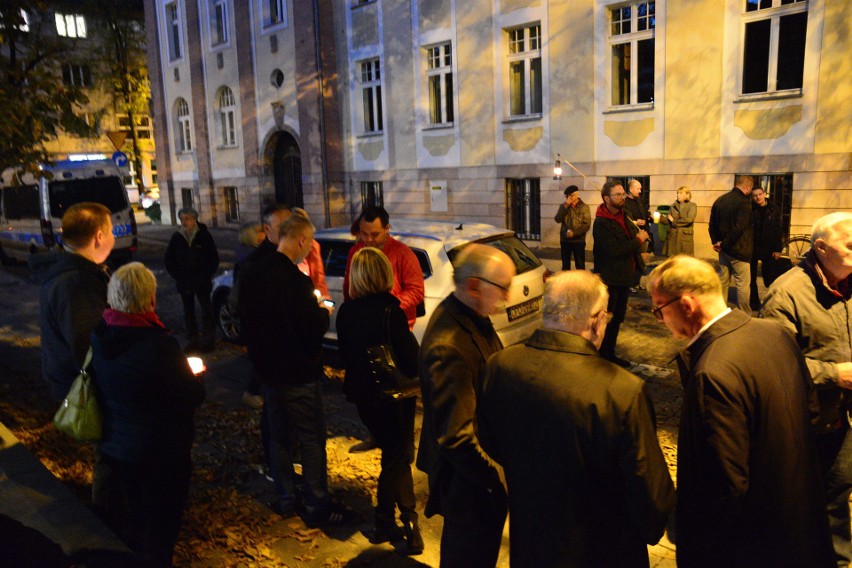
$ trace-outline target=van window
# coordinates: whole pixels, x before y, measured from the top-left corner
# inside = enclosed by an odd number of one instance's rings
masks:
[[[539,267],[542,263],[535,255],[521,240],[514,236],[498,236],[493,238],[480,241],[479,242],[498,249],[507,254],[512,260],[515,266],[517,274],[521,274]],[[458,254],[467,245],[463,245],[453,249],[447,253],[451,262],[453,262]]]
[[[128,208],[128,202],[125,189],[119,177],[115,176],[106,177],[64,180],[56,180],[49,183],[50,211],[51,217],[60,218],[69,207],[79,202],[95,202],[104,204],[113,214]]]
[[[4,188],[0,191],[2,199],[3,214],[5,218],[10,220],[33,219],[40,219],[39,196],[38,185],[28,185],[26,186],[15,186]]]
[[[349,251],[355,241],[323,240],[319,240],[321,250],[321,254],[324,261],[324,266],[326,277],[343,277],[344,275]]]

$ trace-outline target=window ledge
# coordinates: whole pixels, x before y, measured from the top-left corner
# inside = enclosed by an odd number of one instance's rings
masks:
[[[450,123],[434,124],[424,125],[421,130],[425,132],[431,131],[452,130],[454,126],[454,123],[450,122]]]
[[[647,111],[654,110],[654,102],[649,103],[644,103],[609,107],[603,111],[603,114],[614,114],[636,112]]]
[[[231,145],[217,145],[216,148],[218,150],[224,150],[235,149],[239,148],[239,144],[235,144]]]
[[[793,89],[791,90],[787,90],[769,93],[770,92],[743,95],[739,95],[734,99],[734,103],[741,103],[779,100],[801,98],[803,95],[802,89]]]
[[[363,7],[371,5],[376,4],[376,0],[369,0],[366,2],[361,3],[357,3],[353,0],[353,3],[351,7],[352,10],[356,10]]]
[[[358,134],[356,138],[364,139],[375,138],[381,138],[385,135],[383,131],[378,131],[376,132],[366,132]]]
[[[535,114],[527,115],[520,115],[505,117],[502,122],[505,124],[519,123],[528,122],[540,121],[544,116],[540,113]]]

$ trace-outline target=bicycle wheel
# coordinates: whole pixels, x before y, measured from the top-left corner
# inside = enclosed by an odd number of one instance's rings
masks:
[[[805,256],[811,248],[810,236],[798,235],[790,238],[785,242],[782,249],[782,253],[784,256],[788,256],[793,266],[796,266],[802,262]]]

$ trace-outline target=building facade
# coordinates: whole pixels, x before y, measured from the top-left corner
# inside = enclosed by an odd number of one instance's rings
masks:
[[[163,212],[191,204],[217,224],[256,219],[264,201],[275,200],[305,207],[319,226],[348,224],[365,203],[382,203],[394,217],[404,216],[487,222],[510,228],[527,241],[555,247],[558,226],[552,219],[567,184],[579,185],[582,199],[594,208],[601,202],[598,189],[607,178],[639,178],[652,208],[673,203],[677,186],[688,185],[699,210],[695,233],[697,256],[713,256],[706,227],[712,202],[732,187],[735,174],[751,173],[785,211],[788,234],[806,233],[815,219],[828,212],[852,208],[852,179],[849,172],[852,130],[846,103],[852,93],[848,61],[850,14],[843,0],[720,0],[639,2],[527,0],[159,0],[146,4],[150,65],[159,148]],[[553,179],[557,155],[564,169],[562,179]]]

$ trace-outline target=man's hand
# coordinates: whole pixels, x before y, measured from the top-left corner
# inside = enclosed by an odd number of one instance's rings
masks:
[[[721,252],[721,241],[718,242],[713,244],[713,250],[718,253],[719,252]]]
[[[636,236],[639,238],[640,242],[643,243],[649,239],[649,235],[647,231],[643,230],[639,230]]]
[[[570,229],[566,231],[566,237],[569,238],[573,237],[573,230],[570,230]]]
[[[836,363],[837,371],[838,369],[837,385],[842,388],[852,390],[852,362],[845,362],[841,363]]]
[[[773,252],[772,254],[772,258],[775,260],[782,258],[782,254],[779,252]]]
[[[670,223],[674,223],[675,221],[672,215],[668,215],[667,218],[668,219]]]
[[[571,200],[569,196],[565,196],[564,203],[563,203],[566,207],[570,207],[571,203]]]
[[[643,219],[636,219],[635,222],[637,226],[644,226],[646,223],[647,222]]]

